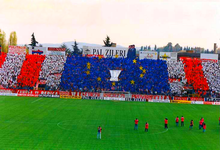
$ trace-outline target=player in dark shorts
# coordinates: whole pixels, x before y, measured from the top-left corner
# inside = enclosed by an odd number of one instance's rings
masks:
[[[164,121],[165,123],[165,129],[168,129],[168,119],[166,117]]]
[[[138,124],[139,120],[136,118],[134,122],[135,122],[134,130],[138,130]]]
[[[148,132],[149,125],[146,121],[145,128],[145,132]]]
[[[190,130],[193,129],[193,123],[194,125],[193,120],[192,121],[191,119],[189,128]]]

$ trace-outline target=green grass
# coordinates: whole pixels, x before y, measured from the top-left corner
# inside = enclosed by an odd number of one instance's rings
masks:
[[[147,150],[192,150],[196,149],[207,150],[215,150],[220,149],[220,127],[218,124],[218,118],[220,115],[220,106],[201,105],[179,104],[150,103],[140,102],[121,102],[109,101],[87,100],[58,99],[54,98],[41,98],[19,97],[7,97],[1,96],[0,101],[0,149],[9,150],[33,150],[71,150],[76,149],[117,150],[121,149],[130,150],[140,149]],[[185,127],[175,127],[175,116],[180,116],[184,115],[185,119]],[[198,128],[199,120],[203,116],[208,127],[206,133],[202,133]],[[97,133],[97,128],[100,124],[103,129],[101,140],[96,139]],[[169,120],[169,128],[166,132],[164,128],[164,119],[166,116]],[[139,118],[139,127],[138,131],[134,131],[134,122],[135,118]],[[189,131],[189,123],[192,118],[195,123],[193,130]],[[144,132],[145,121],[149,121],[149,133]]]

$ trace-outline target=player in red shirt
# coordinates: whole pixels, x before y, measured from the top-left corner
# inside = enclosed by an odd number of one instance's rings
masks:
[[[191,120],[189,129],[191,130],[193,127],[193,123],[194,125],[193,120]]]
[[[201,117],[202,123],[204,123],[204,119],[205,118]]]
[[[182,115],[181,120],[181,126],[184,126],[184,117]]]
[[[176,120],[176,126],[180,125],[179,124],[179,117],[177,115]]]
[[[206,125],[207,124],[203,123],[203,134],[206,130]]]
[[[203,126],[203,123],[202,118],[199,122],[199,128],[200,130]]]
[[[102,128],[99,126],[98,128],[97,139],[101,139],[101,134]]]
[[[169,128],[168,127],[168,119],[166,117],[164,121],[165,123],[165,129]]]
[[[139,120],[136,118],[135,122],[134,120],[135,123],[134,130],[138,130],[138,124]]]
[[[149,125],[146,121],[145,128],[145,132],[148,132],[148,129]]]

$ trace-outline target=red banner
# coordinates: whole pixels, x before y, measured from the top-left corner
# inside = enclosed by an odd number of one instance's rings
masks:
[[[65,52],[66,49],[64,48],[58,48],[52,47],[48,47],[48,51],[61,51]]]
[[[188,97],[174,97],[174,100],[188,100]]]
[[[212,102],[204,102],[205,105],[212,105],[214,103]]]
[[[17,92],[18,96],[22,96],[33,97],[38,97],[40,95],[59,95],[59,91],[50,91],[36,90],[28,90],[30,91],[26,90],[17,90]]]
[[[191,101],[204,101],[204,98],[192,97],[190,97]]]
[[[70,95],[68,91],[59,91],[60,95],[65,96]]]
[[[162,100],[161,101],[165,100],[169,100],[170,99],[169,96],[157,95],[146,95],[132,94],[132,98],[139,99],[155,100],[160,100],[158,101]]]
[[[103,97],[110,97],[108,98],[114,97],[121,98],[125,98],[125,94],[121,94],[111,93],[103,93]]]
[[[19,96],[32,97],[38,97],[39,96],[39,92],[34,90],[29,90],[31,91],[25,90],[17,90],[18,97]]]
[[[82,96],[95,97],[100,97],[100,93],[96,93],[88,92],[84,92],[83,91]]]

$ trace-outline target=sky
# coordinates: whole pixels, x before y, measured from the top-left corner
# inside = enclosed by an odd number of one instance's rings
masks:
[[[131,44],[139,46],[151,45],[153,48],[155,44],[159,47],[163,46],[170,42],[174,45],[178,42],[181,46],[202,47],[209,49],[213,49],[213,44],[217,43],[220,48],[220,0],[0,0],[0,29],[5,30],[8,39],[11,32],[16,30],[18,38],[18,44],[30,44],[31,35],[34,31],[36,39],[40,43],[59,43],[71,41],[74,41],[98,44],[103,44],[103,41],[109,34],[111,41],[126,47]]]

